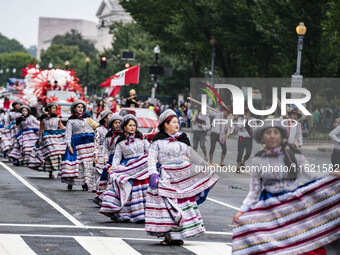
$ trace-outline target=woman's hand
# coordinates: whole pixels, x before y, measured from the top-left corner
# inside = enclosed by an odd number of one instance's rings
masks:
[[[108,174],[109,174],[114,170],[117,168],[113,166],[112,165],[109,169],[108,167]]]
[[[70,153],[73,154],[74,154],[73,148],[70,146],[68,146],[69,150]]]
[[[37,144],[40,148],[41,144],[41,141],[39,140],[38,139]]]
[[[98,157],[97,155],[94,159],[94,163],[96,163],[97,165],[98,161]]]
[[[238,224],[239,222],[239,218],[242,214],[243,216],[243,212],[240,211],[238,212],[234,215],[233,222],[232,221],[233,224],[236,223]]]

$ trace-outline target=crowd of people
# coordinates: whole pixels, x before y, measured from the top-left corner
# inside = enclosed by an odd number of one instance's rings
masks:
[[[1,126],[1,149],[3,157],[10,160],[17,166],[26,165],[33,170],[47,172],[50,178],[54,178],[56,172],[62,183],[66,184],[69,191],[81,186],[83,191],[94,192],[94,201],[100,208],[98,212],[117,222],[144,222],[146,232],[153,236],[165,238],[160,245],[184,245],[183,239],[204,234],[205,228],[198,206],[204,202],[219,178],[214,171],[207,171],[212,164],[216,143],[220,144],[222,151],[220,164],[224,165],[227,149],[227,139],[233,131],[229,121],[220,121],[233,119],[231,106],[225,106],[219,110],[210,109],[207,115],[202,114],[196,109],[189,109],[188,104],[182,104],[190,118],[193,134],[193,147],[187,134],[179,131],[180,125],[178,108],[170,109],[159,107],[159,132],[149,142],[138,129],[138,119],[133,115],[119,110],[120,103],[109,102],[109,107],[105,107],[105,101],[100,101],[92,110],[92,118],[85,102],[81,100],[75,100],[70,107],[72,113],[65,127],[56,113],[57,105],[54,101],[45,105],[43,115],[37,120],[31,113],[30,107],[18,101],[13,102],[11,111],[7,113],[2,111],[0,115]],[[295,109],[289,110],[287,118],[288,128],[278,121],[272,122],[267,119],[264,125],[255,129],[249,125],[249,120],[255,119],[247,107],[244,116],[239,116],[237,120],[238,149],[237,164],[238,174],[251,155],[253,140],[264,145],[263,149],[256,154],[250,164],[258,169],[251,176],[250,190],[239,211],[234,217],[233,250],[235,254],[267,253],[279,250],[293,253],[324,252],[323,246],[337,240],[340,221],[338,210],[339,196],[339,176],[334,174],[319,178],[308,174],[307,168],[308,162],[299,149],[303,143],[300,123],[293,125],[302,115]],[[336,143],[332,157],[333,169],[339,163],[340,125],[331,132],[330,136]],[[144,107],[138,102],[135,91],[131,91],[130,96],[126,101],[129,107]],[[205,141],[208,129],[211,133],[209,155],[205,145]],[[282,171],[270,172],[264,171],[265,166],[276,167]],[[203,150],[204,159],[197,154],[198,143]],[[310,180],[303,185],[299,185],[303,176]]]
[[[44,113],[38,120],[30,114],[30,107],[18,101],[12,103],[12,109],[6,116],[2,113],[3,124],[1,138],[1,146],[3,157],[8,159],[18,166],[26,165],[33,170],[48,172],[50,178],[54,178],[55,171],[63,184],[67,184],[67,189],[71,191],[74,187],[81,186],[83,190],[95,193],[93,201],[100,206],[99,212],[117,222],[145,222],[145,229],[151,236],[164,237],[161,245],[182,245],[184,238],[205,234],[205,228],[197,205],[205,201],[208,193],[219,179],[216,174],[204,171],[197,172],[191,170],[191,165],[196,164],[202,167],[209,165],[198,154],[190,150],[190,141],[185,133],[180,133],[177,115],[172,109],[165,110],[160,116],[159,131],[153,139],[151,145],[138,130],[138,120],[134,115],[125,113],[121,110],[121,115],[103,107],[102,111],[96,112],[99,123],[95,121],[86,113],[87,105],[84,101],[78,100],[73,102],[70,108],[72,114],[68,120],[65,128],[56,112],[58,103],[52,102],[45,105]]]

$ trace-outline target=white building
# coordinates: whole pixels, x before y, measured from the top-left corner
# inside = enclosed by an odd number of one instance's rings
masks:
[[[41,50],[46,50],[51,44],[53,38],[57,35],[63,35],[72,30],[76,30],[78,33],[82,34],[83,38],[92,41],[96,46],[97,42],[98,28],[95,22],[77,19],[50,18],[48,17],[40,17],[39,20],[38,44],[37,53],[37,58],[40,59]]]
[[[128,23],[132,21],[132,17],[123,9],[118,0],[103,0],[96,14],[99,20],[98,24],[98,39],[96,47],[99,51],[103,51],[105,47],[106,48],[111,48],[112,44],[112,36],[109,32],[109,26],[113,23],[118,21],[122,21],[124,23]]]
[[[96,13],[98,20],[97,24],[91,21],[76,19],[53,18],[45,17],[40,17],[39,20],[38,45],[37,50],[37,58],[40,59],[41,50],[46,50],[51,44],[53,38],[57,35],[63,35],[73,29],[82,34],[83,38],[89,40],[94,43],[96,50],[102,51],[106,48],[111,48],[112,44],[112,36],[109,32],[109,27],[113,22],[120,21],[127,23],[132,21],[132,17],[123,9],[118,0],[103,0],[99,8]]]

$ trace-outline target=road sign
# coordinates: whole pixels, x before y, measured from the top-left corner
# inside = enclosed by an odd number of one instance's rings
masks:
[[[134,52],[128,51],[124,51],[122,54],[122,59],[127,60],[135,60],[135,56]]]
[[[303,76],[301,75],[292,75],[291,80],[291,87],[300,88],[302,88],[303,82]],[[291,98],[300,98],[302,97],[301,93],[292,93]]]

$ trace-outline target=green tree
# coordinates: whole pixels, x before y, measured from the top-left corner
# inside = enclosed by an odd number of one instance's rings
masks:
[[[0,33],[0,53],[20,52],[25,52],[25,49],[23,45],[18,42],[18,41],[14,39],[10,39]]]
[[[0,84],[2,85],[6,82],[8,78],[23,78],[21,75],[21,69],[25,68],[28,64],[32,64],[36,62],[37,60],[29,54],[24,52],[14,52],[10,53],[4,53],[0,54],[0,69],[4,71],[0,74]],[[13,73],[13,69],[17,69],[15,73]],[[6,69],[10,70],[8,71],[10,72],[6,72]]]
[[[159,42],[155,40],[139,25],[135,23],[124,24],[120,23],[116,23],[111,26],[111,31],[114,39],[112,45],[112,49],[107,50],[106,54],[109,58],[110,70],[114,70],[113,74],[126,68],[123,66],[128,62],[131,66],[139,64],[141,69],[140,73],[139,84],[135,87],[139,95],[149,96],[153,86],[153,82],[149,73],[149,66],[155,65],[155,59],[154,48]],[[190,77],[190,67],[186,61],[177,57],[173,54],[169,54],[165,50],[161,49],[158,64],[165,67],[172,68],[176,73],[171,77],[158,77],[158,80],[161,80],[157,88],[157,95],[170,95],[175,96],[179,93],[183,92],[183,87],[189,87],[189,79],[183,79],[183,77]],[[129,43],[128,50],[135,52],[135,61],[129,61],[121,59],[122,52],[126,50],[126,43],[127,33]],[[123,88],[123,94],[127,95],[127,89]]]
[[[88,40],[84,39],[83,38],[81,34],[74,30],[71,30],[71,32],[68,32],[64,35],[59,35],[55,36],[52,40],[52,44],[62,44],[68,46],[78,46],[79,50],[79,51],[83,52],[87,55],[95,54],[96,52],[95,48],[93,43]]]

